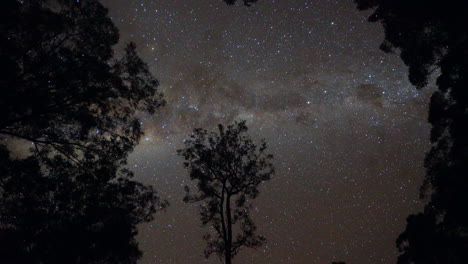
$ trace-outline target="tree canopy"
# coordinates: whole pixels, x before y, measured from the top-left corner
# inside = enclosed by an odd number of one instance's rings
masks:
[[[118,30],[107,16],[107,10],[97,1],[88,0],[79,2],[68,0],[34,1],[23,1],[7,0],[4,4],[2,19],[3,31],[1,37],[0,63],[6,71],[1,83],[2,93],[0,100],[0,134],[24,139],[35,143],[42,152],[54,150],[71,157],[73,152],[93,149],[95,153],[104,153],[108,150],[121,150],[121,155],[114,160],[124,159],[126,153],[135,145],[141,135],[140,123],[134,113],[141,110],[152,113],[164,103],[162,96],[156,89],[158,82],[149,72],[147,66],[138,56],[133,43],[128,44],[123,55],[119,59],[114,56],[113,47],[119,40]]]
[[[448,66],[464,59],[466,60],[467,34],[466,29],[468,25],[466,2],[461,0],[451,0],[447,1],[437,0],[426,1],[420,0],[409,1],[397,0],[354,0],[359,10],[375,9],[368,20],[372,22],[381,22],[385,31],[385,38],[380,47],[384,52],[391,52],[398,48],[402,60],[409,68],[409,78],[412,83],[419,88],[426,86],[431,73],[439,69],[442,79],[450,78],[450,72],[454,73]],[[456,55],[462,55],[461,57],[455,58]],[[442,85],[440,79],[437,84]]]
[[[265,238],[256,234],[256,226],[250,216],[251,200],[255,199],[259,193],[258,186],[264,181],[269,180],[274,171],[271,161],[273,156],[265,153],[267,144],[263,141],[258,147],[248,136],[246,123],[242,121],[226,127],[218,125],[218,133],[210,133],[200,128],[195,129],[189,140],[185,140],[185,148],[177,152],[185,158],[184,166],[190,173],[190,179],[197,181],[198,192],[193,195],[187,185],[185,189],[186,193],[185,202],[202,202],[200,213],[203,226],[211,226],[215,233],[207,232],[203,239],[208,243],[204,254],[208,258],[213,252],[224,258],[225,263],[231,263],[231,259],[237,254],[242,247],[257,248],[265,242]],[[236,235],[233,229],[236,224],[240,232]]]
[[[430,200],[421,214],[411,215],[408,219],[407,228],[396,241],[401,253],[398,263],[468,263],[468,257],[468,201],[468,66],[468,21],[467,17],[468,9],[466,2],[460,0],[440,1],[366,0],[355,0],[360,10],[374,8],[373,14],[368,18],[372,22],[380,21],[385,29],[385,39],[381,46],[382,51],[391,52],[398,48],[402,60],[409,68],[409,79],[418,89],[426,86],[431,76],[435,75],[438,89],[431,98],[429,113],[429,121],[432,126],[430,139],[433,145],[425,160],[427,172],[421,191],[421,196],[430,195]]]
[[[141,254],[135,239],[137,223],[150,221],[155,211],[168,204],[160,200],[153,188],[134,181],[132,172],[125,168],[127,157],[142,136],[141,124],[136,114],[141,111],[152,113],[165,102],[157,89],[158,83],[136,52],[135,44],[129,43],[121,55],[114,55],[114,46],[119,40],[118,30],[107,15],[107,10],[96,0],[54,0],[28,1],[5,0],[1,9],[0,64],[3,70],[0,82],[0,184],[0,263],[135,263]],[[28,142],[31,151],[24,153],[15,153],[8,148],[13,144],[24,144]]]

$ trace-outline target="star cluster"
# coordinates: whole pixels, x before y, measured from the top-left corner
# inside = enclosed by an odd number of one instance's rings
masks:
[[[142,263],[219,263],[217,258],[204,260],[202,235],[206,230],[200,227],[196,205],[182,203],[183,187],[189,180],[176,151],[195,126],[213,130],[218,123],[228,124],[235,120],[246,119],[253,139],[265,138],[269,149],[275,156],[276,174],[272,180],[263,184],[259,198],[255,201],[254,216],[259,232],[267,237],[268,244],[258,250],[244,250],[235,258],[235,263],[330,263],[335,260],[350,263],[394,263],[398,254],[394,241],[404,227],[407,215],[420,209],[422,204],[418,199],[418,189],[424,174],[423,164],[424,154],[429,146],[428,136],[429,126],[426,122],[429,89],[418,91],[407,82],[406,68],[395,54],[386,54],[377,49],[384,36],[380,25],[367,23],[367,13],[357,11],[351,1],[309,1],[263,0],[248,8],[241,5],[228,7],[221,0],[123,1],[102,0],[120,31],[122,42],[136,41],[140,54],[149,65],[152,73],[159,79],[168,104],[153,116],[141,116],[146,134],[131,158],[131,165],[140,181],[154,185],[160,194],[172,203],[166,213],[157,214],[154,222],[140,227],[139,241],[145,254]]]

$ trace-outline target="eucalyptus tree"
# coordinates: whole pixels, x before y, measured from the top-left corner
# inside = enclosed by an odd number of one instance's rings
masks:
[[[258,147],[247,134],[248,129],[244,120],[225,127],[219,124],[217,133],[212,133],[200,128],[195,129],[190,138],[185,141],[185,147],[177,152],[185,159],[184,166],[190,173],[190,178],[197,182],[198,191],[192,195],[189,186],[185,187],[186,195],[183,201],[192,203],[197,202],[201,203],[200,207],[201,225],[210,227],[213,232],[207,232],[203,238],[208,243],[204,252],[207,259],[213,252],[223,258],[226,264],[230,264],[232,260],[242,247],[255,248],[259,247],[266,242],[265,238],[256,234],[256,226],[251,217],[252,200],[258,196],[259,192],[258,188],[261,183],[270,179],[274,172],[272,161],[273,156],[266,153],[266,144],[263,140]],[[240,230],[237,234],[234,230]]]

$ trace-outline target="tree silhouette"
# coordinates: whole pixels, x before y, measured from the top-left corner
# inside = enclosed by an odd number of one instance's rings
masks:
[[[121,59],[114,58],[112,48],[118,41],[118,31],[107,16],[107,10],[95,0],[79,1],[66,0],[36,1],[23,1],[7,0],[2,15],[3,32],[0,38],[0,63],[7,72],[1,82],[2,94],[0,98],[0,134],[27,140],[37,144],[39,152],[56,151],[74,160],[73,153],[93,149],[95,154],[105,154],[109,151],[118,151],[115,160],[123,159],[136,143],[141,135],[140,123],[134,114],[139,110],[154,113],[155,109],[164,103],[162,96],[156,89],[158,82],[149,72],[147,67],[138,56],[133,43],[128,44]]]
[[[147,66],[137,55],[135,45],[131,43],[127,45],[122,55],[114,56],[113,47],[119,40],[118,31],[107,16],[107,10],[96,0],[72,1],[68,0],[27,1],[5,0],[2,4],[0,20],[0,65],[2,69],[0,107],[0,263],[135,263],[141,254],[135,239],[137,224],[151,220],[155,211],[168,204],[159,199],[151,186],[146,186],[132,180],[133,173],[125,168],[128,155],[138,142],[142,134],[140,122],[135,114],[139,111],[153,112],[163,104],[162,94],[157,91],[158,82],[149,72]],[[22,159],[8,149],[7,145],[24,144],[25,140],[31,147],[30,152],[21,154],[28,157]]]
[[[178,150],[178,154],[184,157],[185,161],[184,166],[190,173],[190,178],[197,181],[198,193],[191,194],[189,187],[185,186],[186,194],[184,202],[203,202],[200,208],[201,221],[203,226],[209,225],[213,231],[205,234],[203,238],[208,243],[204,252],[207,259],[213,252],[224,259],[225,263],[230,264],[232,259],[239,251],[241,247],[255,248],[260,246],[266,241],[264,237],[255,234],[256,227],[250,216],[251,200],[255,199],[259,193],[258,186],[264,181],[269,180],[274,171],[271,161],[272,155],[265,153],[266,144],[263,140],[260,146],[255,145],[248,136],[245,121],[230,124],[226,129],[221,124],[217,133],[209,133],[201,128],[195,129],[189,140],[185,140],[185,149]],[[240,232],[235,236],[234,229],[236,225]]]
[[[397,244],[401,254],[397,263],[468,263],[468,180],[468,38],[468,20],[466,16],[468,9],[464,0],[440,1],[366,0],[355,0],[360,10],[376,8],[368,20],[374,22],[381,21],[385,31],[385,39],[381,46],[382,50],[389,52],[399,48],[401,60],[409,67],[409,79],[418,89],[426,86],[432,73],[436,73],[438,90],[432,95],[429,112],[429,121],[432,125],[430,138],[433,145],[425,160],[426,176],[421,189],[421,197],[430,194],[430,200],[422,213],[409,216],[406,230],[398,237]]]
[[[3,147],[0,152],[0,184],[1,188],[0,199],[0,263],[134,263],[142,255],[135,240],[136,224],[152,220],[154,213],[161,203],[150,186],[146,186],[131,180],[132,174],[128,171],[120,171],[117,176],[116,168],[103,166],[94,162],[81,168],[73,165],[70,161],[57,156],[49,161],[47,172],[41,169],[42,165],[34,155],[22,160],[11,159]],[[94,173],[99,170],[98,178]]]

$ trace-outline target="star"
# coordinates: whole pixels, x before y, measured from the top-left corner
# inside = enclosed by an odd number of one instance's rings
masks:
[[[200,227],[196,206],[182,203],[183,187],[191,181],[182,165],[183,160],[175,154],[195,126],[214,131],[218,123],[227,124],[244,118],[255,141],[264,138],[275,157],[276,174],[271,181],[264,183],[255,205],[254,217],[259,233],[267,238],[268,246],[256,251],[244,250],[235,258],[235,263],[329,263],[340,260],[352,263],[395,263],[398,253],[394,248],[395,239],[404,228],[406,216],[422,207],[418,199],[418,189],[424,174],[422,163],[425,151],[429,148],[429,126],[425,121],[430,89],[418,93],[407,81],[406,68],[395,55],[385,54],[377,49],[384,35],[379,25],[366,23],[367,15],[357,11],[351,1],[259,1],[253,7],[227,6],[221,1],[206,0],[194,1],[121,1],[101,0],[109,9],[114,22],[120,29],[122,42],[135,41],[151,72],[159,79],[168,104],[144,122],[145,137],[129,159],[138,180],[152,184],[162,197],[168,197],[171,206],[166,213],[157,214],[150,225],[141,226],[138,240],[145,255],[140,263],[203,263],[203,234],[206,230]],[[209,259],[207,263],[217,263],[217,259]]]

